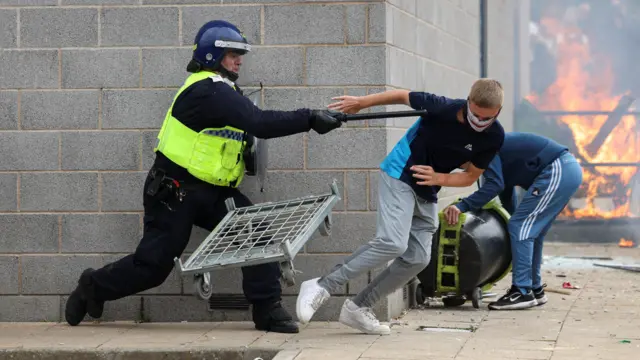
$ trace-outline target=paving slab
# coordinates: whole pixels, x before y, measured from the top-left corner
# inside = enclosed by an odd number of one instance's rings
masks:
[[[366,335],[336,322],[314,322],[302,327],[299,334],[282,334],[257,331],[250,322],[186,322],[178,323],[88,322],[76,327],[54,323],[0,323],[0,358],[19,360],[95,359],[118,360],[174,359],[263,360],[309,360],[333,358],[341,360],[409,360],[454,359],[458,360],[509,359],[569,360],[574,359],[636,359],[640,349],[640,274],[593,266],[594,260],[579,257],[612,256],[614,262],[618,260],[640,263],[640,249],[620,249],[602,245],[574,246],[553,244],[545,247],[545,262],[543,272],[549,302],[543,306],[520,311],[489,311],[486,306],[491,299],[486,299],[481,309],[474,309],[469,302],[460,307],[424,306],[411,310],[392,322],[392,334],[387,336]],[[511,278],[507,276],[490,290],[499,297],[509,288]],[[577,285],[578,289],[562,289],[564,281]]]

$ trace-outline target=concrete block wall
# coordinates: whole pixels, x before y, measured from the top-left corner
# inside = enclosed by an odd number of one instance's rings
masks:
[[[479,48],[478,1],[463,0],[367,1],[219,0],[0,0],[0,154],[0,248],[0,321],[62,321],[65,302],[83,268],[101,266],[134,250],[142,233],[142,184],[153,161],[152,145],[172,96],[184,79],[193,37],[200,25],[213,18],[223,18],[239,24],[256,50],[246,58],[239,83],[248,93],[264,83],[258,102],[265,109],[325,108],[333,96],[344,94],[362,95],[392,88],[422,89],[450,96],[465,96],[469,86],[479,73]],[[269,171],[264,194],[259,192],[254,180],[249,177],[242,188],[255,203],[328,192],[330,182],[336,178],[344,198],[335,208],[333,234],[328,239],[316,235],[296,258],[297,282],[320,275],[375,234],[378,164],[415,119],[357,121],[322,137],[313,132],[269,141]],[[106,305],[104,320],[189,321],[250,319],[246,311],[207,311],[207,304],[192,296],[190,278],[181,278],[174,272],[162,286]],[[366,274],[344,287],[317,315],[317,320],[336,320],[345,297],[360,291],[374,274]],[[214,283],[218,293],[242,294],[239,269],[213,273]],[[399,313],[402,305],[396,294],[383,301],[375,310],[384,320]],[[298,285],[285,289],[285,304],[293,314]],[[186,257],[207,234],[202,229],[194,228]],[[459,192],[445,188],[442,202],[443,206]]]

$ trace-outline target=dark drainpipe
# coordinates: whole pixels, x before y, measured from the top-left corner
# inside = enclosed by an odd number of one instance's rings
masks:
[[[487,39],[487,12],[488,0],[480,0],[480,17],[479,21],[480,27],[480,77],[487,77],[488,70],[487,61],[488,54]]]
[[[488,51],[487,42],[487,0],[480,0],[479,25],[480,23],[480,77],[487,77],[488,70],[487,61]],[[482,176],[477,180],[477,185],[479,188],[482,184],[481,180]]]

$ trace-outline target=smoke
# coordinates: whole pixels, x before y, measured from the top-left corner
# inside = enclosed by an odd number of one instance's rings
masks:
[[[589,46],[592,61],[588,70],[593,73],[605,72],[604,63],[598,59],[606,58],[615,70],[614,79],[613,95],[630,92],[634,97],[640,97],[640,76],[638,59],[640,55],[640,18],[638,14],[640,7],[640,0],[535,0],[531,2],[530,42],[534,60],[531,67],[532,92],[542,93],[549,82],[555,78],[555,53],[558,41],[563,41],[545,27],[544,19],[554,18],[566,26],[574,26],[580,30]]]

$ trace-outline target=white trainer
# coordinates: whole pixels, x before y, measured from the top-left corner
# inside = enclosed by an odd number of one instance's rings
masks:
[[[325,303],[330,296],[329,292],[318,284],[319,278],[315,278],[310,280],[304,281],[301,285],[299,294],[297,298],[296,307],[296,311],[298,319],[301,323],[305,324],[309,322],[319,307]]]
[[[390,327],[387,325],[381,324],[376,317],[371,308],[362,307],[358,307],[354,302],[349,299],[347,299],[343,305],[339,318],[339,322],[368,334],[375,335],[386,335],[390,334]]]

